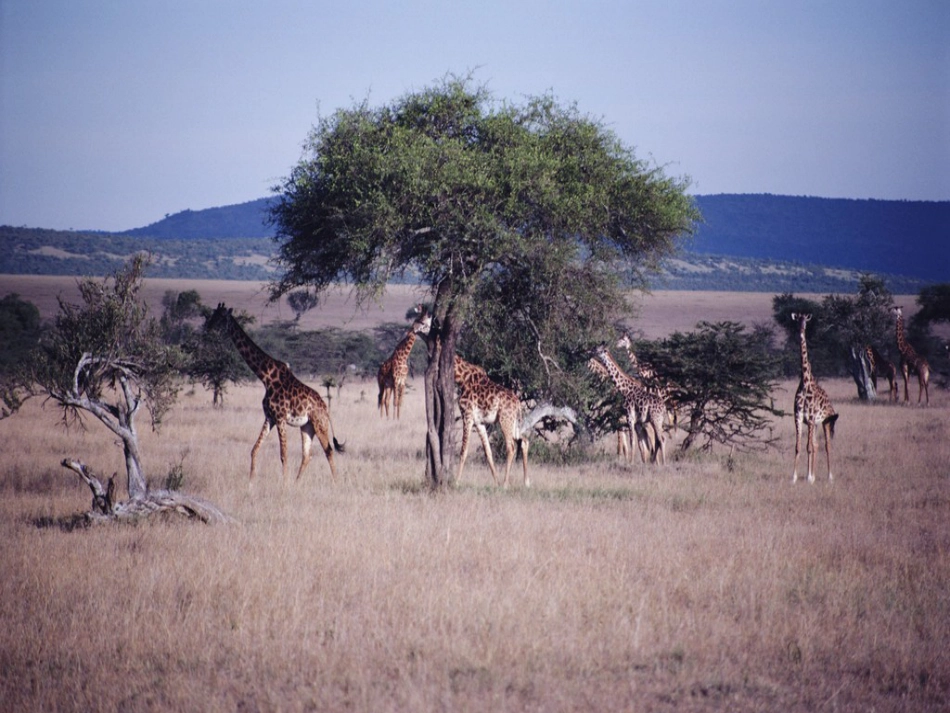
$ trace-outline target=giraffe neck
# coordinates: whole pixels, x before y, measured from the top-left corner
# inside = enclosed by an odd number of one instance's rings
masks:
[[[396,348],[397,361],[406,361],[413,347],[417,337],[416,331],[410,331]]]
[[[914,352],[906,341],[904,328],[903,317],[901,313],[898,312],[896,322],[896,338],[899,351],[903,354],[909,354]]]
[[[271,357],[252,340],[233,317],[230,315],[226,323],[228,333],[237,350],[249,367],[266,386],[272,386],[278,379],[278,375],[285,365]]]
[[[802,373],[801,378],[803,383],[813,383],[814,380],[808,356],[804,322],[800,331],[801,357],[801,369]]]
[[[624,372],[614,360],[607,350],[600,354],[601,362],[605,368],[608,374],[616,386],[621,389],[636,384],[635,380]]]

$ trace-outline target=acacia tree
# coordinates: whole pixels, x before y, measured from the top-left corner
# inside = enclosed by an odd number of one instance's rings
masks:
[[[227,519],[214,506],[199,499],[167,491],[149,491],[142,460],[136,421],[143,405],[156,429],[178,395],[179,350],[163,341],[160,322],[149,315],[146,305],[139,297],[143,274],[150,260],[140,254],[106,280],[84,279],[77,283],[83,304],[72,304],[59,299],[59,315],[16,375],[16,388],[4,396],[9,411],[14,413],[29,396],[45,395],[61,407],[64,423],[83,425],[85,416],[91,415],[118,437],[125,456],[128,503],[116,503],[114,481],[110,480],[106,488],[84,464],[66,458],[61,465],[77,472],[93,491],[93,515],[111,517],[135,517],[163,510],[177,510],[207,521]]]
[[[581,115],[574,106],[562,107],[550,96],[530,99],[521,107],[495,102],[484,88],[472,86],[471,78],[447,78],[433,87],[409,94],[390,105],[372,108],[364,102],[320,120],[309,136],[304,156],[279,186],[270,217],[276,228],[282,274],[271,287],[274,298],[303,285],[320,292],[338,281],[353,283],[360,299],[378,295],[391,278],[409,270],[431,288],[433,324],[428,341],[428,365],[425,372],[427,481],[435,488],[448,483],[454,460],[454,355],[463,326],[480,321],[475,296],[493,284],[519,286],[520,294],[506,294],[510,307],[531,309],[553,294],[559,309],[571,314],[571,324],[606,327],[623,303],[618,275],[621,265],[632,265],[637,275],[657,266],[659,259],[674,252],[676,237],[690,230],[698,214],[682,182],[639,160],[599,121]],[[527,313],[517,329],[530,329],[533,361],[553,369],[564,334],[549,331],[542,309]],[[593,292],[602,294],[600,302],[576,297]],[[528,265],[528,275],[516,277]]]

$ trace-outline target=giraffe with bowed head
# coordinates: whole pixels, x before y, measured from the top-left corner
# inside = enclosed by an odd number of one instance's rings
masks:
[[[496,468],[493,459],[486,426],[497,422],[504,438],[506,449],[506,463],[503,487],[508,488],[511,465],[516,453],[516,443],[522,456],[524,487],[530,487],[527,465],[529,443],[526,435],[522,433],[523,405],[516,393],[492,381],[483,369],[456,356],[454,364],[454,377],[459,389],[458,405],[462,416],[462,445],[457,479],[460,483],[468,451],[471,433],[473,426],[479,434],[495,485],[499,482]]]

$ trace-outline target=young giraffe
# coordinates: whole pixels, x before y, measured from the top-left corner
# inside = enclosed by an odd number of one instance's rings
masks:
[[[793,483],[797,482],[798,477],[797,470],[801,446],[801,438],[803,426],[807,425],[807,477],[809,482],[815,482],[814,468],[817,448],[817,426],[821,425],[824,435],[829,480],[833,480],[830,451],[830,445],[838,417],[826,393],[817,383],[812,373],[807,351],[806,336],[806,325],[811,318],[810,314],[791,314],[792,320],[798,322],[800,331],[801,379],[795,397],[794,410],[796,437],[795,456],[793,472]]]
[[[622,457],[625,460],[632,459],[631,442],[632,439],[629,425],[624,425],[616,430],[617,440],[617,455]],[[597,358],[591,357],[588,361],[588,369],[593,373],[605,381],[611,381],[609,373]]]
[[[869,365],[870,374],[875,390],[877,390],[877,381],[879,376],[883,376],[888,380],[889,386],[889,401],[899,401],[897,378],[897,370],[894,364],[882,355],[874,346],[870,344],[866,346],[866,353]]]
[[[672,398],[667,384],[660,383],[659,377],[655,369],[649,364],[639,361],[632,349],[632,341],[628,334],[624,334],[617,343],[617,347],[625,349],[629,360],[649,389],[661,397],[666,405],[669,424],[675,429],[678,423],[678,416],[675,402]]]
[[[245,332],[234,317],[232,311],[220,303],[208,322],[208,329],[217,329],[223,326],[243,359],[265,386],[265,395],[262,403],[264,414],[264,424],[251,451],[250,481],[255,478],[257,454],[265,438],[273,427],[277,428],[284,481],[287,477],[287,425],[300,428],[302,443],[302,460],[296,476],[298,480],[311,459],[311,448],[314,435],[319,440],[328,461],[332,478],[337,479],[333,456],[334,450],[342,453],[344,449],[334,436],[327,405],[319,394],[295,377],[286,363],[277,360],[266,354]]]
[[[637,434],[641,455],[645,460],[644,447],[650,451],[652,462],[666,463],[666,441],[663,424],[667,417],[667,410],[662,398],[645,387],[641,381],[626,374],[611,356],[606,344],[600,344],[595,351],[595,355],[607,370],[616,387],[623,397],[628,414],[628,419]],[[648,427],[652,428],[652,435],[649,431]]]
[[[428,334],[432,319],[424,305],[419,305],[415,310],[422,315],[414,321],[404,338],[398,343],[392,355],[380,365],[377,376],[379,388],[378,403],[380,418],[384,413],[389,418],[389,404],[392,396],[394,418],[399,420],[404,393],[409,372],[409,357],[418,334]]]
[[[502,432],[506,447],[506,465],[504,481],[504,488],[509,487],[509,475],[517,444],[521,451],[525,488],[530,487],[527,465],[529,443],[526,436],[520,431],[524,408],[516,393],[493,382],[483,369],[456,356],[454,364],[454,375],[460,391],[458,402],[463,421],[461,453],[457,479],[460,483],[468,451],[470,434],[473,426],[478,431],[492,475],[494,483],[498,486],[498,478],[485,425],[497,422]]]
[[[918,405],[925,394],[926,396],[926,404],[929,405],[929,384],[930,368],[928,363],[923,357],[919,356],[911,345],[906,341],[905,337],[902,307],[896,306],[892,308],[896,313],[896,336],[897,344],[900,355],[900,367],[903,379],[904,389],[904,399],[905,403],[909,401],[908,381],[910,374],[917,373],[919,388],[918,397]]]

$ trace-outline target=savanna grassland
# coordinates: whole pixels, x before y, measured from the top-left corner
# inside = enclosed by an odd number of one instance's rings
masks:
[[[420,381],[413,382],[399,423],[378,418],[375,382],[350,382],[332,395],[334,429],[348,451],[337,457],[341,480],[332,483],[325,459],[318,453],[299,482],[282,482],[274,433],[262,449],[259,479],[248,486],[249,451],[262,422],[259,383],[230,389],[223,409],[212,409],[210,392],[186,389],[158,434],[141,424],[144,461],[156,487],[176,468],[184,474],[183,490],[210,499],[236,519],[235,524],[212,526],[172,519],[126,526],[62,527],[90,504],[89,489],[58,464],[64,456],[82,460],[101,473],[124,472],[121,453],[100,424],[65,430],[55,409],[36,400],[0,425],[0,572],[0,710],[404,711],[771,710],[945,711],[950,683],[950,394],[932,384],[930,408],[858,403],[850,381],[822,381],[841,415],[833,448],[834,482],[829,482],[821,455],[816,483],[791,483],[793,428],[790,416],[775,422],[778,448],[760,454],[688,454],[661,468],[620,462],[608,437],[578,463],[546,464],[533,447],[529,491],[516,468],[509,491],[494,488],[484,459],[473,449],[462,485],[435,496],[423,490],[424,415]],[[790,409],[795,383],[785,382],[774,396]],[[299,461],[299,440],[291,433],[291,478]]]

